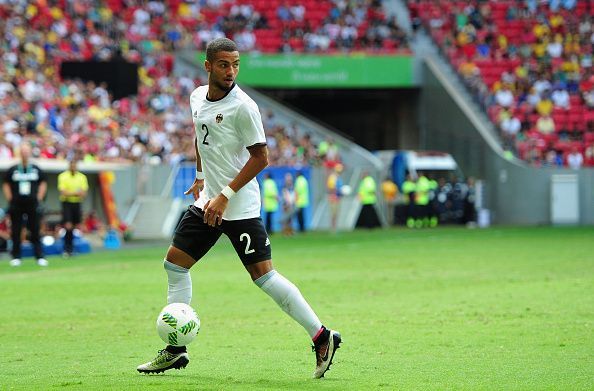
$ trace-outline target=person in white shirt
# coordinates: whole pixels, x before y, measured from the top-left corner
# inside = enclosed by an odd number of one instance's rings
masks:
[[[515,140],[517,135],[521,129],[521,122],[517,116],[512,116],[501,121],[500,126],[503,133],[503,137],[506,145],[511,146],[515,145]]]
[[[571,153],[567,156],[567,160],[568,166],[572,169],[576,170],[581,168],[583,164],[583,157],[581,153],[575,148],[574,148]]]
[[[556,107],[562,108],[567,110],[568,108],[569,110],[570,102],[570,97],[567,90],[560,88],[556,88],[551,95],[551,99]]]
[[[510,107],[511,107],[514,102],[514,97],[512,92],[506,87],[502,87],[495,95],[496,103],[505,108]]]
[[[307,331],[312,339],[316,356],[315,378],[321,378],[329,367],[335,352],[341,342],[340,333],[324,327],[297,287],[275,270],[272,264],[270,241],[260,216],[260,191],[256,177],[268,164],[268,152],[261,116],[257,105],[235,82],[239,69],[240,60],[237,45],[227,38],[219,38],[207,44],[205,68],[208,73],[208,85],[195,88],[190,97],[190,106],[196,134],[195,147],[197,160],[195,181],[185,194],[193,194],[195,201],[185,213],[177,227],[163,264],[168,276],[168,303],[190,303],[192,296],[192,285],[189,269],[204,256],[224,233],[229,238],[242,262],[255,284],[271,297],[281,308]],[[185,347],[168,346],[160,351],[155,359],[139,366],[137,370],[142,373],[157,373],[172,369],[184,368],[190,361]]]

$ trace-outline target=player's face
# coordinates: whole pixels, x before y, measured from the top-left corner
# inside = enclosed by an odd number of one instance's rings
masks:
[[[221,90],[226,92],[231,89],[239,72],[239,54],[236,50],[232,52],[223,51],[216,53],[215,58],[212,62],[206,61],[205,65],[207,70],[210,74],[209,79],[210,84]]]

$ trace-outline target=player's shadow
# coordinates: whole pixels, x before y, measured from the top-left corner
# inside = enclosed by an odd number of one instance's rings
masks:
[[[175,389],[179,389],[180,387],[197,390],[221,390],[236,389],[244,387],[259,389],[278,389],[295,390],[312,387],[316,383],[321,386],[320,382],[329,385],[336,384],[337,379],[327,378],[321,379],[305,378],[302,380],[284,380],[271,378],[251,379],[236,379],[230,376],[225,378],[211,376],[207,376],[200,374],[179,374],[173,373],[171,374],[163,374],[143,376],[151,382],[155,386],[155,380],[170,377],[176,377]]]

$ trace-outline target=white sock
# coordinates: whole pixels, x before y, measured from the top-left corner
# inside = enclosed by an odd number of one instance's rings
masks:
[[[312,339],[317,334],[322,326],[320,320],[303,297],[298,288],[279,273],[274,270],[272,270],[254,281],[254,283],[270,296],[281,308],[285,312],[301,325],[309,334]]]
[[[172,263],[164,259],[164,267],[168,276],[168,295],[167,300],[168,304],[175,303],[181,303],[190,304],[192,296],[192,285],[191,276],[188,269]]]

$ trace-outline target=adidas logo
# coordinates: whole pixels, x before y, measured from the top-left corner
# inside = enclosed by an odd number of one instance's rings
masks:
[[[196,118],[197,118],[198,114],[197,116],[197,112],[196,110],[193,114],[193,117]]]
[[[267,237],[265,242],[265,246],[269,246],[270,245],[270,241],[268,237]]]

